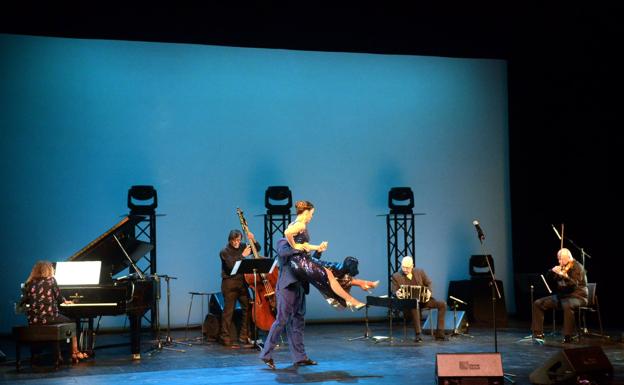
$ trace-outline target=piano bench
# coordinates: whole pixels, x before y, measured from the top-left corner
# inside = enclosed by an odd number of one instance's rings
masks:
[[[17,326],[13,327],[13,335],[15,339],[16,349],[16,371],[20,372],[21,362],[21,349],[22,345],[30,345],[31,349],[31,365],[33,357],[32,350],[35,345],[54,344],[54,353],[55,367],[57,370],[62,361],[61,350],[61,341],[71,344],[71,338],[76,335],[76,325],[73,323],[58,323],[60,324],[42,325],[35,325]],[[68,358],[67,363],[72,362]]]

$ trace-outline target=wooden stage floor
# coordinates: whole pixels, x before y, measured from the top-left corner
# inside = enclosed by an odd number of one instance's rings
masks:
[[[309,357],[319,362],[319,366],[293,367],[287,346],[281,346],[275,358],[277,370],[271,371],[258,359],[257,351],[250,349],[230,349],[214,343],[198,341],[191,346],[173,345],[184,352],[164,349],[148,354],[153,345],[149,333],[143,336],[143,352],[141,361],[132,361],[128,346],[96,349],[97,357],[75,365],[63,366],[58,370],[46,365],[31,367],[27,359],[23,364],[22,372],[16,373],[14,365],[14,346],[9,336],[0,337],[0,348],[7,356],[5,362],[0,363],[0,384],[40,384],[44,385],[61,384],[113,384],[117,385],[172,384],[188,385],[209,384],[345,384],[435,384],[436,353],[460,353],[495,352],[494,331],[490,328],[470,328],[472,338],[461,336],[452,337],[447,341],[435,341],[425,334],[423,343],[414,344],[412,330],[407,328],[407,340],[398,340],[404,337],[402,323],[395,324],[393,342],[376,342],[370,339],[349,340],[364,335],[364,323],[340,323],[336,324],[309,324],[305,331],[305,344]],[[518,385],[529,384],[529,374],[563,349],[598,346],[604,351],[614,368],[614,384],[624,384],[624,347],[620,331],[611,331],[612,339],[606,340],[588,336],[568,346],[559,343],[560,337],[547,338],[545,345],[538,345],[522,338],[528,335],[528,324],[497,330],[497,347],[502,357],[504,373],[509,373]],[[97,337],[97,346],[129,341],[128,334],[104,334]],[[388,323],[371,323],[371,336],[388,335]],[[185,331],[172,331],[172,338],[184,339]],[[200,335],[199,329],[192,329],[187,337],[196,337]],[[21,355],[30,357],[26,347]]]

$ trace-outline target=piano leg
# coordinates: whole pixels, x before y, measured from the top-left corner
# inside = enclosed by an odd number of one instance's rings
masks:
[[[133,360],[141,360],[140,349],[140,344],[141,322],[141,316],[130,314],[129,318],[131,333],[131,351]]]

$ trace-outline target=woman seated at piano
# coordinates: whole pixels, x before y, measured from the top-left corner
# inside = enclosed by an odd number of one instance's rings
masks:
[[[59,312],[59,304],[64,303],[68,304],[73,302],[67,300],[62,296],[54,276],[55,272],[54,268],[51,262],[45,261],[38,261],[34,266],[25,284],[25,302],[27,305],[26,314],[29,325],[46,325],[62,323],[72,323],[74,321]],[[76,336],[72,336],[72,362],[76,363],[88,357],[87,353],[81,352],[78,349]]]

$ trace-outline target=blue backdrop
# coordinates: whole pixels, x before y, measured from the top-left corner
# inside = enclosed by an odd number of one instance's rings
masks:
[[[483,252],[493,253],[498,277],[504,281],[508,311],[514,311],[511,255],[506,62],[498,60],[323,52],[0,35],[1,70],[0,74],[2,185],[0,200],[0,277],[0,332],[8,332],[13,324],[26,321],[13,313],[13,303],[35,260],[64,260],[115,224],[128,210],[125,202],[129,186],[139,184],[154,185],[159,194],[158,221],[158,272],[180,278],[172,282],[172,326],[185,325],[190,291],[220,291],[218,251],[226,244],[229,230],[240,227],[235,209],[240,206],[247,215],[251,230],[262,239],[263,228],[264,192],[269,185],[289,185],[295,199],[312,200],[318,209],[309,229],[314,242],[330,241],[326,258],[336,260],[352,254],[360,259],[361,278],[383,281],[376,293],[387,293],[386,227],[384,218],[376,215],[387,213],[387,193],[392,186],[410,186],[415,192],[415,212],[427,213],[416,220],[416,264],[425,269],[433,280],[434,296],[445,299],[449,280],[468,278],[468,256]],[[307,319],[363,318],[363,314],[332,310],[314,290],[308,301]],[[480,248],[472,221],[479,218],[487,236],[484,251]],[[103,319],[103,327],[118,327],[123,320],[118,317]],[[371,308],[371,316],[385,315],[383,309]],[[190,322],[200,322],[199,305]],[[365,294],[355,287],[353,293],[363,301]]]

